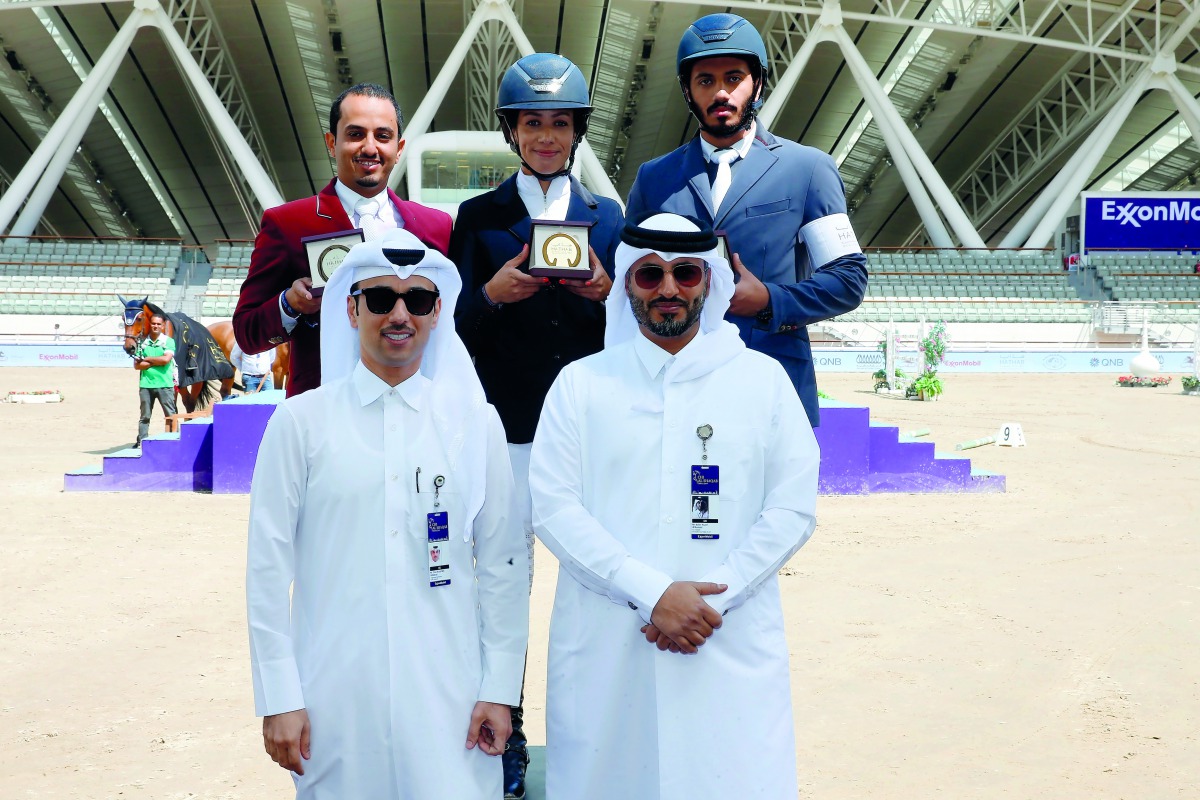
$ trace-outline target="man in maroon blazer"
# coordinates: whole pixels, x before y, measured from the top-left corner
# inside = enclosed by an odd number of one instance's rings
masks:
[[[248,354],[260,353],[285,341],[291,341],[287,396],[293,396],[320,385],[319,297],[313,297],[309,265],[301,238],[362,228],[367,239],[379,238],[391,228],[404,227],[427,245],[446,254],[453,222],[447,214],[400,198],[386,186],[403,146],[400,109],[393,96],[381,86],[364,82],[344,91],[331,106],[329,131],[325,136],[330,156],[335,159],[338,176],[317,195],[265,210],[250,264],[232,319],[237,343]]]

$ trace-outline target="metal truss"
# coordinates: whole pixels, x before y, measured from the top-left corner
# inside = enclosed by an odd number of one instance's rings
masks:
[[[1159,52],[1184,54],[1197,45],[1190,32],[1200,20],[1200,0],[1125,0],[1120,5],[1097,0],[944,0],[928,18],[917,17],[928,4],[925,0],[798,0],[790,3],[773,0],[659,0],[663,2],[721,7],[744,11],[764,11],[790,15],[819,16],[828,9],[837,9],[843,19],[875,24],[890,24],[967,34],[1094,53],[1147,63]],[[1179,65],[1179,71],[1200,74],[1200,67]]]
[[[228,48],[216,23],[208,0],[164,0],[164,10],[239,131],[276,187],[281,184],[269,158],[258,125],[246,100],[244,89],[228,55]],[[252,230],[256,231],[263,209],[243,171],[234,164],[222,138],[212,126],[207,116],[200,114],[214,143],[225,173],[233,186],[240,206]],[[197,106],[202,106],[188,85]]]
[[[610,6],[590,89],[591,100],[594,108],[588,130],[588,140],[613,182],[618,179],[628,146],[631,129],[638,115],[640,93],[645,85],[649,59],[645,55],[644,42],[653,41],[661,16],[662,6],[651,5],[644,20],[624,10]]]
[[[954,188],[967,213],[979,224],[987,220],[1002,207],[1034,176],[1066,151],[1107,113],[1140,70],[1140,65],[1099,56],[1090,58],[1081,53],[1063,67],[1050,83],[1051,90],[1033,100],[1015,117],[1015,121],[983,151],[983,155],[965,173],[965,178]]]
[[[963,208],[978,227],[994,215],[1035,175],[1071,147],[1111,108],[1135,76],[1149,67],[1184,74],[1200,74],[1200,68],[1180,62],[1200,49],[1195,30],[1200,18],[1200,0],[1126,0],[1120,3],[1054,0],[945,0],[935,5],[907,0],[801,0],[785,3],[762,0],[701,0],[702,5],[719,5],[738,11],[769,10],[766,43],[774,66],[785,66],[818,15],[835,11],[843,20],[902,25],[910,29],[954,32],[1077,51],[1075,55],[983,153],[954,188]],[[839,143],[848,193],[870,193],[870,178],[885,148],[864,110],[849,128],[853,141]],[[889,90],[889,100],[906,119],[912,116],[910,92],[896,93],[899,83]]]
[[[491,131],[496,129],[497,121],[495,114],[499,80],[509,66],[520,58],[520,53],[514,40],[506,25],[501,20],[489,20],[483,24],[479,34],[467,56],[464,66],[466,91],[466,115],[467,131]],[[474,14],[480,0],[464,0],[464,27]],[[511,0],[513,12],[519,21],[523,17],[523,0]]]

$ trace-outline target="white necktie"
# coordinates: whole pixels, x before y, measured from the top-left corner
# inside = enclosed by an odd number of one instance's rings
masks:
[[[358,226],[363,230],[364,240],[369,241],[381,238],[386,228],[379,216],[382,204],[380,200],[372,198],[365,198],[358,201],[355,205],[355,210],[359,218]]]
[[[740,157],[740,153],[736,150],[729,148],[715,150],[709,159],[718,165],[716,175],[712,185],[712,199],[714,218],[721,206],[723,200],[731,185],[732,179],[731,164]]]

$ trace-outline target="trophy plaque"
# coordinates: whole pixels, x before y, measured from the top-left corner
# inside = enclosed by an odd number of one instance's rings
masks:
[[[733,274],[735,284],[739,282],[740,278],[733,266],[732,261],[732,253],[729,246],[727,232],[723,230],[715,230],[714,233],[717,240],[716,253],[728,263]]]
[[[723,230],[714,230],[717,241],[716,251],[718,256],[730,263],[732,269],[731,254],[729,249],[727,233]]]
[[[593,271],[589,256],[589,235],[590,223],[579,222],[532,220],[531,225],[531,236],[529,274],[538,277],[550,277],[587,280],[591,278]]]
[[[340,266],[352,247],[364,241],[362,229],[352,229],[347,231],[304,237],[300,240],[305,248],[309,264],[313,296],[318,297],[323,294],[323,290],[334,272]]]

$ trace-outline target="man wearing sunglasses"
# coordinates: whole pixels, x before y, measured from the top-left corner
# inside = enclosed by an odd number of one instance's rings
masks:
[[[345,90],[332,104],[325,144],[336,165],[336,176],[318,195],[298,200],[264,211],[247,275],[232,318],[237,342],[245,353],[256,354],[290,340],[290,373],[286,388],[289,397],[319,386],[321,373],[319,320],[320,298],[313,295],[309,263],[302,238],[362,228],[366,240],[373,240],[398,227],[410,231],[427,246],[446,253],[452,224],[448,214],[399,198],[387,185],[403,146],[400,108],[391,93],[376,84],[362,83]]]
[[[510,708],[519,698],[528,626],[527,558],[524,537],[514,521],[512,478],[501,425],[454,330],[453,308],[461,287],[455,265],[405,231],[393,231],[381,241],[358,244],[329,282],[321,302],[322,385],[278,407],[262,440],[252,486],[247,575],[248,612],[256,713],[263,717],[264,747],[275,762],[292,772],[299,798],[454,798],[496,800],[502,796],[502,755],[510,729]]]
[[[847,215],[843,185],[833,159],[819,150],[773,136],[755,116],[761,105],[769,62],[762,38],[745,19],[729,13],[706,15],[686,29],[677,52],[677,72],[684,99],[699,124],[699,135],[672,152],[642,165],[630,192],[627,214],[630,218],[652,209],[694,216],[726,233],[737,283],[728,314],[749,347],[777,358],[792,379],[813,427],[819,424],[816,381],[807,326],[852,310],[860,305],[867,286],[866,263]]]
[[[605,350],[565,367],[547,397],[534,441],[530,470],[535,531],[561,562],[550,635],[547,696],[547,796],[591,800],[695,797],[784,798],[798,795],[788,655],[776,572],[812,535],[820,452],[792,383],[777,361],[747,349],[736,327],[723,319],[734,291],[733,273],[718,253],[712,228],[692,218],[658,214],[626,225],[616,255],[615,285],[606,304]]]

